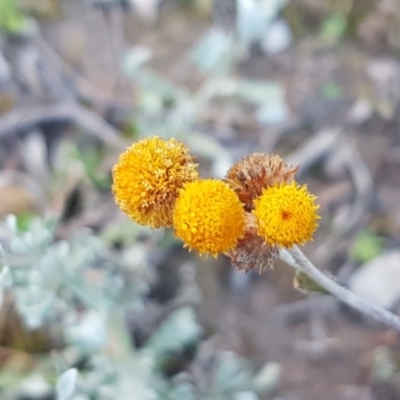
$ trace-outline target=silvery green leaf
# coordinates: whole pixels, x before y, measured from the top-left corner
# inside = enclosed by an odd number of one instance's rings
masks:
[[[18,255],[25,255],[30,253],[31,249],[27,242],[22,238],[17,236],[13,236],[15,237],[12,237],[9,243],[10,251],[15,254]]]
[[[139,243],[135,243],[125,249],[122,253],[122,262],[127,266],[134,271],[144,275],[148,270],[147,266],[149,263],[149,256],[148,252],[143,244]]]
[[[42,275],[46,277],[48,281],[52,280],[57,281],[63,279],[63,275],[59,273],[56,274],[53,272],[62,270],[63,262],[60,263],[58,259],[54,253],[52,248],[48,249],[47,253],[39,260],[37,265],[37,269]]]
[[[222,179],[225,177],[226,173],[231,167],[234,163],[234,158],[232,154],[232,152],[227,152],[223,151],[219,156],[214,158],[211,166],[212,176]]]
[[[287,0],[261,0],[260,3],[260,8],[261,12],[267,20],[272,20],[277,17],[280,12],[284,7],[287,3]]]
[[[231,167],[234,162],[232,153],[222,146],[215,138],[211,136],[207,136],[193,132],[192,134],[185,139],[186,142],[190,148],[195,149],[196,155],[206,158],[210,159],[212,162],[212,167],[213,176],[221,177],[225,175],[227,170]]]
[[[261,40],[260,44],[262,49],[268,54],[276,54],[281,52],[288,48],[291,43],[292,39],[292,34],[289,26],[287,22],[282,19],[278,19],[272,23],[268,28],[265,35]]]
[[[141,107],[142,108],[152,115],[160,115],[163,111],[164,105],[164,101],[162,96],[160,96],[160,93],[154,91],[142,90],[139,94],[138,100]]]
[[[7,265],[3,265],[3,267],[0,272],[0,286],[4,288],[12,287],[13,281],[10,269]]]
[[[152,52],[150,48],[146,46],[135,46],[128,51],[123,62],[123,69],[127,75],[131,76],[137,72],[137,70],[150,60],[152,57]]]
[[[264,395],[270,392],[276,388],[279,383],[282,368],[278,363],[270,362],[265,365],[256,375],[253,380],[253,386],[257,393]]]
[[[137,400],[160,400],[157,393],[157,386],[158,382],[156,374],[154,374],[155,367],[153,354],[146,350],[135,352],[134,357],[129,358],[126,363],[120,364],[117,369],[118,373],[116,381],[113,386],[112,397],[108,397],[109,399],[128,400],[134,399]]]
[[[384,345],[380,345],[375,349],[373,356],[374,356],[372,370],[372,377],[377,381],[389,381],[396,373],[396,362],[393,356],[392,352],[389,347]]]
[[[78,394],[73,397],[73,400],[90,400],[92,399],[89,395],[83,394]]]
[[[232,396],[232,400],[259,400],[259,398],[257,394],[254,392],[249,390],[247,391],[243,391],[235,393]]]
[[[18,397],[19,398],[42,399],[51,397],[53,392],[53,387],[49,383],[47,379],[42,375],[38,373],[32,373],[25,378],[21,383],[20,388],[20,393]],[[9,399],[9,396],[3,397]]]
[[[117,385],[113,389],[113,399],[124,400],[159,400],[158,395],[150,379],[146,381],[147,380],[140,379],[138,375],[134,374],[124,374],[119,380]]]
[[[165,99],[173,99],[181,97],[186,97],[187,93],[184,89],[148,70],[142,68],[134,73],[127,72],[128,77],[134,80],[144,94],[148,91],[154,95],[155,94]]]
[[[78,371],[74,368],[70,368],[61,375],[58,379],[56,384],[56,388],[57,400],[70,400],[75,392],[77,384],[78,376]]]
[[[201,328],[197,322],[194,308],[187,306],[178,309],[171,313],[159,328],[153,334],[146,343],[146,348],[153,350],[156,354],[161,355],[164,353],[178,351],[182,349],[182,347],[195,341],[198,339],[201,332]]]
[[[51,309],[54,306],[55,294],[49,290],[44,289],[41,285],[36,284],[32,284],[27,287],[19,287],[15,289],[15,298],[18,309],[23,318],[25,326],[29,329],[38,329],[43,323]]]
[[[85,314],[82,319],[72,326],[66,329],[66,338],[69,343],[78,347],[85,354],[92,354],[97,352],[103,348],[107,340],[107,327],[104,318],[99,314],[93,311]]]
[[[55,244],[55,249],[59,258],[63,258],[69,256],[70,251],[71,247],[71,244],[64,240],[65,241],[60,241]],[[91,253],[90,252],[90,247],[87,247],[87,252]]]
[[[11,214],[6,216],[5,220],[7,228],[12,232],[10,233],[15,233],[18,231],[17,224],[17,219],[15,215],[14,215]]]
[[[225,74],[229,72],[235,60],[235,45],[233,36],[219,28],[213,28],[203,37],[192,52],[190,58],[191,60],[197,67],[206,72],[214,74]]]
[[[53,237],[53,233],[51,229],[46,225],[45,221],[43,221],[38,218],[34,218],[31,222],[29,227],[29,231],[23,234],[22,238],[23,237],[25,241],[32,249],[36,249],[42,251],[48,246],[51,241]]]
[[[230,352],[225,352],[218,361],[214,376],[214,384],[213,393],[229,393],[247,389],[251,384],[251,376],[249,366],[245,360]]]
[[[212,163],[211,167],[212,175],[220,178],[224,177],[228,169],[233,165],[234,161],[232,153],[222,146],[215,137],[210,136],[206,136],[203,134],[199,134],[193,133],[185,140],[189,147],[195,149],[196,155],[204,157],[209,159]]]
[[[164,393],[161,393],[162,397],[162,399],[166,398],[169,400],[179,400],[183,399],[188,400],[195,400],[198,398],[195,393],[195,390],[193,385],[187,382],[185,383],[184,383],[173,385],[173,387],[169,389],[167,393],[163,394]]]
[[[4,83],[10,80],[11,78],[11,71],[10,66],[8,62],[1,51],[0,52],[0,82],[3,83]]]
[[[159,5],[162,0],[124,0],[131,4],[131,6],[135,11],[139,18],[146,20],[148,22],[152,22],[154,23],[157,19],[159,12]]]
[[[237,33],[239,37],[244,43],[249,44],[253,42],[257,41],[261,39],[265,36],[266,30],[268,26],[267,21],[265,17],[260,11],[260,2],[255,0],[237,0],[236,3],[237,7],[236,20],[236,27]]]
[[[255,105],[262,106],[274,104],[281,104],[284,100],[284,91],[282,85],[278,83],[273,81],[255,80],[240,80],[237,85],[237,95],[241,97],[245,100]]]
[[[24,140],[24,150],[25,154],[29,154],[29,157],[24,157],[23,160],[25,168],[29,174],[36,182],[40,182],[43,188],[50,186],[50,181],[51,177],[47,161],[47,149],[46,140],[43,134],[43,132],[38,129],[32,129]]]
[[[257,121],[263,124],[268,125],[276,125],[284,123],[288,120],[289,116],[288,110],[285,104],[282,101],[281,103],[271,104],[262,106],[257,110],[256,115]]]

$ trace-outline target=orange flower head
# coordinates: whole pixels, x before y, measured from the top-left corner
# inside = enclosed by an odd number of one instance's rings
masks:
[[[318,225],[319,216],[317,213],[319,206],[315,204],[316,197],[309,193],[306,186],[301,186],[294,182],[291,183],[278,183],[271,187],[264,189],[261,196],[254,201],[255,207],[253,213],[256,219],[257,228],[259,236],[263,237],[268,244],[289,248],[296,244],[302,244],[311,239]]]
[[[173,219],[175,235],[184,241],[184,246],[196,250],[201,254],[209,253],[216,257],[220,252],[225,252],[235,247],[238,241],[243,235],[245,223],[245,217],[243,207],[234,191],[224,182],[217,180],[207,179],[187,183],[181,191],[175,205]]]
[[[144,139],[133,144],[122,153],[112,171],[113,179],[112,191],[116,202],[123,212],[139,224],[155,228],[172,226],[172,216],[174,204],[180,190],[185,183],[198,179],[197,165],[193,161],[188,148],[182,143],[173,138],[168,141],[156,136],[151,138]]]

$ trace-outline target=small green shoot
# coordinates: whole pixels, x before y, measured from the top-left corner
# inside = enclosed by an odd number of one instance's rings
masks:
[[[384,244],[384,238],[371,233],[367,231],[361,231],[357,236],[355,241],[350,251],[350,258],[356,262],[365,263],[371,260],[377,256],[382,253]]]

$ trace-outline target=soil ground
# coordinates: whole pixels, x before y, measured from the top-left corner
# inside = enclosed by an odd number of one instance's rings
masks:
[[[236,351],[250,358],[257,368],[272,360],[282,366],[282,380],[276,392],[276,398],[288,400],[373,400],[400,399],[396,381],[380,382],[373,379],[373,362],[377,348],[387,346],[397,360],[400,355],[400,343],[398,335],[388,328],[371,325],[327,296],[305,295],[294,289],[292,272],[282,264],[261,276],[250,273],[246,277],[233,271],[223,258],[216,261],[200,261],[198,281],[204,296],[199,311],[203,325],[218,347]],[[400,133],[397,112],[400,63],[390,54],[378,56],[356,42],[344,42],[336,46],[323,46],[312,36],[296,41],[282,54],[269,57],[257,50],[238,67],[237,75],[260,79],[278,80],[286,90],[286,98],[292,117],[291,124],[279,138],[277,151],[289,154],[323,129],[340,129],[354,143],[368,169],[373,182],[373,197],[365,211],[359,227],[369,229],[385,237],[387,247],[396,247],[400,238],[400,214],[398,206],[400,197],[399,156]],[[43,36],[67,63],[79,69],[80,73],[97,88],[120,98],[131,97],[135,89],[121,77],[119,56],[128,48],[135,45],[150,46],[154,55],[148,66],[173,82],[194,90],[205,77],[188,62],[187,54],[210,23],[187,12],[164,12],[155,24],[147,24],[131,15],[110,14],[108,20],[99,10],[94,11],[80,1],[65,2],[62,17],[42,24]],[[328,163],[320,170],[307,172],[302,178],[320,199],[323,221],[314,243],[305,249],[311,258],[323,251],[327,256],[319,266],[336,274],[343,272],[347,251],[354,239],[354,232],[350,232],[341,240],[336,240],[327,250],[323,245],[331,235],[332,220],[353,197],[353,188],[347,172]],[[229,138],[232,147],[240,147],[244,141],[252,148],[262,151],[265,138],[276,133],[276,129],[238,124]],[[361,121],[350,121],[352,107],[365,98],[373,105],[371,112]],[[234,116],[226,115],[228,124],[235,120]],[[217,131],[209,134],[223,135]]]

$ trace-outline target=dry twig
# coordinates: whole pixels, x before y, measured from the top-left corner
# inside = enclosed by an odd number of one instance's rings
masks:
[[[25,130],[34,128],[39,124],[47,122],[62,121],[66,121],[75,125],[89,134],[112,146],[121,149],[125,147],[124,141],[119,137],[119,133],[113,126],[109,124],[96,113],[77,104],[73,103],[63,103],[61,104],[40,106],[36,107],[22,108],[18,108],[8,113],[4,116],[0,118],[0,137],[19,130]]]

